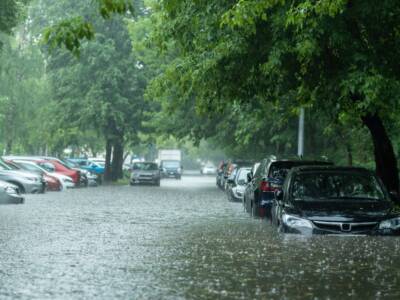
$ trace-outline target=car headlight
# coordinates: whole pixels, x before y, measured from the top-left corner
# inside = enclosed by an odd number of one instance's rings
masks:
[[[313,225],[311,221],[297,217],[291,215],[285,214],[284,214],[282,218],[283,223],[289,227],[296,228],[307,228],[312,229],[313,227]]]
[[[382,221],[379,225],[379,229],[390,229],[395,230],[400,229],[400,217],[395,217],[397,218],[394,218]]]
[[[13,187],[9,186],[6,186],[8,187],[4,187],[6,188],[4,189],[7,194],[11,194],[12,195],[18,194],[17,189]]]
[[[177,171],[179,173],[181,173],[181,168],[178,168]]]

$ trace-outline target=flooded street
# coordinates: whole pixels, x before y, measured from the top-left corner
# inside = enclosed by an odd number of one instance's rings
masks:
[[[48,193],[44,195],[28,195],[23,206],[0,206],[0,299],[228,299],[341,299],[345,298],[368,299],[400,299],[400,239],[391,237],[354,237],[318,236],[310,238],[279,234],[267,222],[253,219],[243,212],[242,204],[228,202],[225,194],[216,187],[214,177],[185,177],[181,180],[163,180],[160,188],[141,186],[117,186],[70,190],[64,193]]]

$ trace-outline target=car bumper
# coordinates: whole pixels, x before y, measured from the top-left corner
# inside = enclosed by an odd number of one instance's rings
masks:
[[[145,183],[154,184],[160,181],[160,177],[137,177],[135,178],[131,178],[130,180],[131,184],[138,184]]]
[[[400,230],[394,230],[388,229],[382,230],[376,229],[366,230],[344,231],[338,231],[326,230],[318,228],[293,228],[283,225],[283,232],[288,233],[294,234],[311,235],[324,235],[347,236],[400,236]]]

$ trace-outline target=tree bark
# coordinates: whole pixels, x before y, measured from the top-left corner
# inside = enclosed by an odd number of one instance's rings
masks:
[[[123,142],[122,138],[119,138],[114,141],[114,148],[112,162],[112,181],[116,181],[122,178],[123,178],[123,172],[122,168],[123,164]]]
[[[353,161],[352,148],[350,144],[348,143],[347,142],[346,147],[347,157],[348,165],[351,166],[353,165]]]
[[[107,183],[108,182],[112,180],[111,158],[112,152],[112,143],[110,139],[107,139],[106,142],[106,149],[105,166],[104,179]]]
[[[397,160],[393,148],[392,143],[389,137],[382,121],[380,117],[376,114],[368,114],[364,116],[363,115],[362,120],[364,124],[369,130],[371,134],[373,142],[376,168],[376,173],[382,180],[386,187],[390,192],[394,192],[399,193],[399,177],[398,173]]]

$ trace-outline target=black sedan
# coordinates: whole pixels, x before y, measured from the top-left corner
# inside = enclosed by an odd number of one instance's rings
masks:
[[[400,234],[400,215],[393,212],[395,197],[390,195],[375,174],[363,168],[323,166],[314,166],[312,167],[298,167],[291,170],[287,176],[282,191],[275,191],[275,199],[272,211],[272,221],[282,232],[308,234],[341,234],[396,235]]]
[[[130,185],[140,184],[143,183],[148,184],[152,184],[158,186],[160,186],[160,177],[161,179],[160,169],[156,163],[152,162],[135,162],[132,166],[132,171],[130,181]]]

